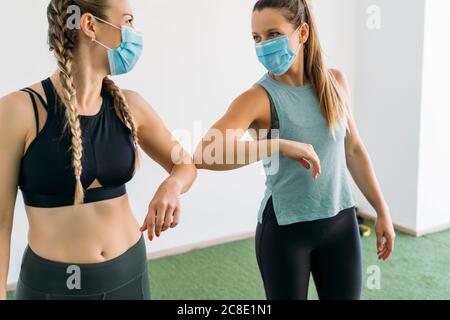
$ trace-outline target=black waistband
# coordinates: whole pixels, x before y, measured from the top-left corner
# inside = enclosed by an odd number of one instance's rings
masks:
[[[87,264],[58,262],[46,259],[38,255],[27,245],[22,260],[20,274],[20,280],[26,285],[34,290],[50,294],[74,294],[74,290],[76,290],[76,294],[87,295],[110,291],[115,289],[140,276],[143,272],[147,272],[146,246],[144,238],[142,234],[139,241],[131,247],[124,253],[117,257],[103,262]],[[67,284],[69,279],[76,271],[80,276],[80,289],[73,289],[69,289]]]
[[[50,195],[28,192],[21,189],[25,205],[32,206],[32,207],[49,208],[60,207],[65,206],[69,206],[73,205],[74,201],[73,196],[59,195]],[[91,189],[85,190],[85,194],[84,203],[88,203],[100,201],[115,198],[124,195],[126,192],[126,185],[125,184],[115,187],[102,187]]]

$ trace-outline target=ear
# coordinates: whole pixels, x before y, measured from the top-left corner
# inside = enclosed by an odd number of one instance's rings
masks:
[[[299,36],[301,41],[303,44],[306,43],[309,38],[309,27],[308,23],[304,22],[300,28]]]
[[[80,18],[80,29],[82,34],[83,34],[90,39],[95,39],[96,37],[96,23],[95,19],[93,15],[89,13],[84,13]]]

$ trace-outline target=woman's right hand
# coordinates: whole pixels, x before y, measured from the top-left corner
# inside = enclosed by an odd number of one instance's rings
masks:
[[[298,161],[302,166],[309,170],[312,163],[313,169],[312,176],[315,180],[320,173],[321,173],[320,160],[314,149],[314,147],[310,144],[305,144],[300,142],[289,140],[279,139],[279,149],[282,154],[288,158],[292,160]]]

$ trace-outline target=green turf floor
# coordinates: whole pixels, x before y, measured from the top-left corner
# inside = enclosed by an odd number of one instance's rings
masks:
[[[225,244],[149,261],[151,294],[153,299],[265,299],[264,292],[254,250],[254,238]],[[417,238],[397,232],[395,252],[389,260],[383,262],[377,259],[375,247],[375,238],[373,234],[362,240],[363,261],[364,265],[363,274],[363,290],[362,299],[450,299],[450,230]],[[379,289],[369,289],[367,285],[368,275],[367,268],[372,265],[378,266],[381,273]],[[309,292],[309,299],[317,299],[313,282],[311,277]],[[10,299],[14,293],[10,292]]]

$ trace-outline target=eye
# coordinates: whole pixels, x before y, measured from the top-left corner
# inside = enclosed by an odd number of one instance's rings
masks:
[[[270,32],[269,34],[269,38],[275,38],[281,35],[279,32]]]
[[[262,42],[261,41],[261,37],[259,36],[254,35],[253,38],[256,43]]]
[[[133,20],[135,19],[131,18],[129,20],[128,18],[126,22],[130,25],[133,25]]]

